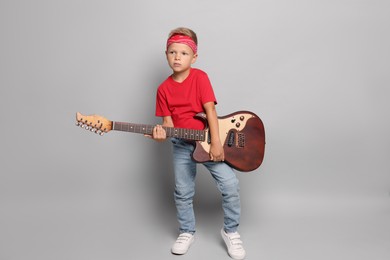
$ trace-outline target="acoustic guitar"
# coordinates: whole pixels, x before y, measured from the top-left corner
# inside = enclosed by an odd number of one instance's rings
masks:
[[[263,161],[265,148],[265,132],[262,120],[254,113],[247,111],[238,111],[225,116],[218,117],[220,139],[223,145],[225,158],[225,162],[233,168],[239,171],[246,172],[252,171],[258,168]],[[99,115],[93,115],[85,116],[78,112],[76,114],[76,125],[95,133],[101,135],[113,130],[152,135],[154,125],[137,124],[111,121]],[[211,136],[207,124],[206,113],[199,113],[194,117],[205,122],[206,127],[202,130],[170,127],[164,127],[167,137],[174,137],[183,139],[194,142],[195,148],[192,156],[195,161],[200,163],[210,161],[209,153]]]

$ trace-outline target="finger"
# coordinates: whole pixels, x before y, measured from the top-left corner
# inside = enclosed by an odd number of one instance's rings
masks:
[[[156,132],[161,133],[163,129],[161,125],[156,125],[155,130],[156,128]]]
[[[153,134],[152,134],[154,138],[155,138],[157,134],[157,130],[156,125],[153,129]]]
[[[156,126],[154,131],[157,136],[160,136],[161,134],[161,130],[158,125]]]

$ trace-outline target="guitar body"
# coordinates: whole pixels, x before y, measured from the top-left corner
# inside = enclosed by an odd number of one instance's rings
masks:
[[[261,164],[264,158],[265,142],[265,133],[263,124],[260,118],[252,112],[244,111],[240,111],[218,118],[219,126],[220,138],[223,145],[226,163],[237,170],[246,172],[257,169]],[[205,141],[196,141],[193,155],[193,159],[198,162],[203,162],[210,161],[209,152],[210,148],[209,137],[209,131],[206,131],[206,136]],[[196,116],[205,121],[205,114],[201,113]]]

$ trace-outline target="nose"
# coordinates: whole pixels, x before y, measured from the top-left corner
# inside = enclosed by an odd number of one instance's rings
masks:
[[[175,60],[180,60],[180,54],[178,52],[175,56]]]

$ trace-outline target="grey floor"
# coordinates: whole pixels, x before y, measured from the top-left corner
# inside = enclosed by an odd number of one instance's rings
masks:
[[[74,194],[61,197],[40,196],[35,194],[29,198],[25,197],[2,198],[0,212],[0,260],[54,260],[70,259],[74,260],[129,259],[229,259],[219,234],[222,213],[219,208],[219,202],[216,198],[208,200],[200,195],[195,201],[198,227],[195,243],[185,256],[175,256],[170,253],[170,247],[176,237],[176,224],[173,205],[167,200],[157,200],[156,205],[134,204],[134,197],[130,204],[124,193],[103,191],[87,194]],[[390,199],[387,193],[383,198],[350,199],[288,198],[270,199],[264,198],[254,203],[253,200],[243,203],[242,225],[240,230],[247,252],[247,259],[304,260],[320,259],[390,260]],[[257,206],[256,212],[250,209]],[[249,193],[243,193],[244,198]]]

